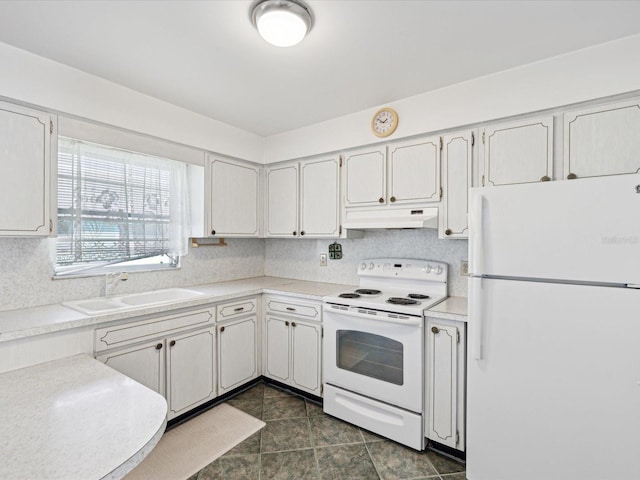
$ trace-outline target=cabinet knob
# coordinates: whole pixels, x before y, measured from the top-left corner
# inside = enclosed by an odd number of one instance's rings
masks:
[[[292,234],[294,236],[296,236],[297,232],[295,231],[293,231]]]
[[[296,322],[291,322],[292,327],[296,327]]]
[[[577,175],[573,173],[569,173],[567,176],[567,179],[577,179]]]
[[[162,343],[158,343],[155,347],[156,350],[158,350],[162,349],[163,345]]]
[[[234,308],[235,313],[236,312],[239,312],[244,310],[244,307],[236,307],[238,308]]]
[[[211,230],[211,234],[214,235],[216,234],[216,231],[215,230]]]
[[[444,233],[446,234],[444,235],[451,235],[452,233],[451,229],[446,229]]]
[[[439,331],[438,327],[434,326],[431,329],[431,331],[435,334],[439,333]]]
[[[171,340],[170,343],[170,347],[173,347],[176,343],[176,341],[175,340]]]
[[[285,321],[285,325],[288,327],[290,325],[289,321]]]
[[[220,331],[221,333],[225,331],[225,327],[223,325],[221,328],[220,326]]]
[[[296,311],[296,309],[292,307],[286,307],[286,310],[291,311]]]
[[[397,197],[394,196],[390,197],[390,202],[392,202],[392,203],[396,202],[396,198]]]
[[[380,204],[384,203],[384,198],[380,197],[378,201],[380,202],[378,203],[382,203]]]
[[[301,231],[300,234],[302,236],[306,235],[305,234],[305,231]]]
[[[546,176],[542,176],[540,180],[542,182],[546,182],[551,180],[550,177],[545,175]]]

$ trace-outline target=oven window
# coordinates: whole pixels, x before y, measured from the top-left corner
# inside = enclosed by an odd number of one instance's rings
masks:
[[[359,331],[337,330],[337,364],[339,368],[398,385],[403,385],[403,344],[387,337]]]

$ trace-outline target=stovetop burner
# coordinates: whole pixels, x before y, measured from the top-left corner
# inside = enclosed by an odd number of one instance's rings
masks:
[[[381,290],[373,289],[359,289],[355,290],[356,295],[357,294],[366,295],[373,295],[380,294],[381,292]]]
[[[359,298],[361,295],[357,293],[343,293],[338,295],[341,298]]]
[[[429,299],[430,297],[429,295],[419,294],[413,293],[411,293],[406,296],[411,299],[415,299],[420,300]]]
[[[391,297],[385,301],[388,302],[386,303],[397,305],[412,305],[420,303],[416,300],[414,300],[409,298],[397,297]]]

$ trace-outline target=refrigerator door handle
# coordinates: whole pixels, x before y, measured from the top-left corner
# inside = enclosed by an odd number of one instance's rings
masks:
[[[480,193],[472,197],[471,214],[471,223],[470,227],[471,235],[470,239],[471,275],[475,275],[478,276],[484,274],[483,265],[483,219],[485,198]]]
[[[482,278],[472,277],[470,280],[470,322],[469,327],[471,335],[471,355],[475,360],[479,360],[483,359],[482,342],[483,326],[484,320],[482,300]]]

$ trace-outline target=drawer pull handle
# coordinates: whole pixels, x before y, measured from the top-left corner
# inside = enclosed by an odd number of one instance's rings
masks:
[[[223,325],[220,329],[220,331],[221,333],[225,331],[225,327]]]
[[[156,350],[158,350],[162,349],[163,345],[162,343],[158,343],[155,347]]]
[[[176,341],[175,340],[171,340],[170,342],[170,346],[173,347],[176,343]]]
[[[286,307],[286,310],[291,311],[296,311],[296,309],[292,307]]]
[[[238,307],[234,309],[234,311],[239,312],[244,310],[244,307]]]

